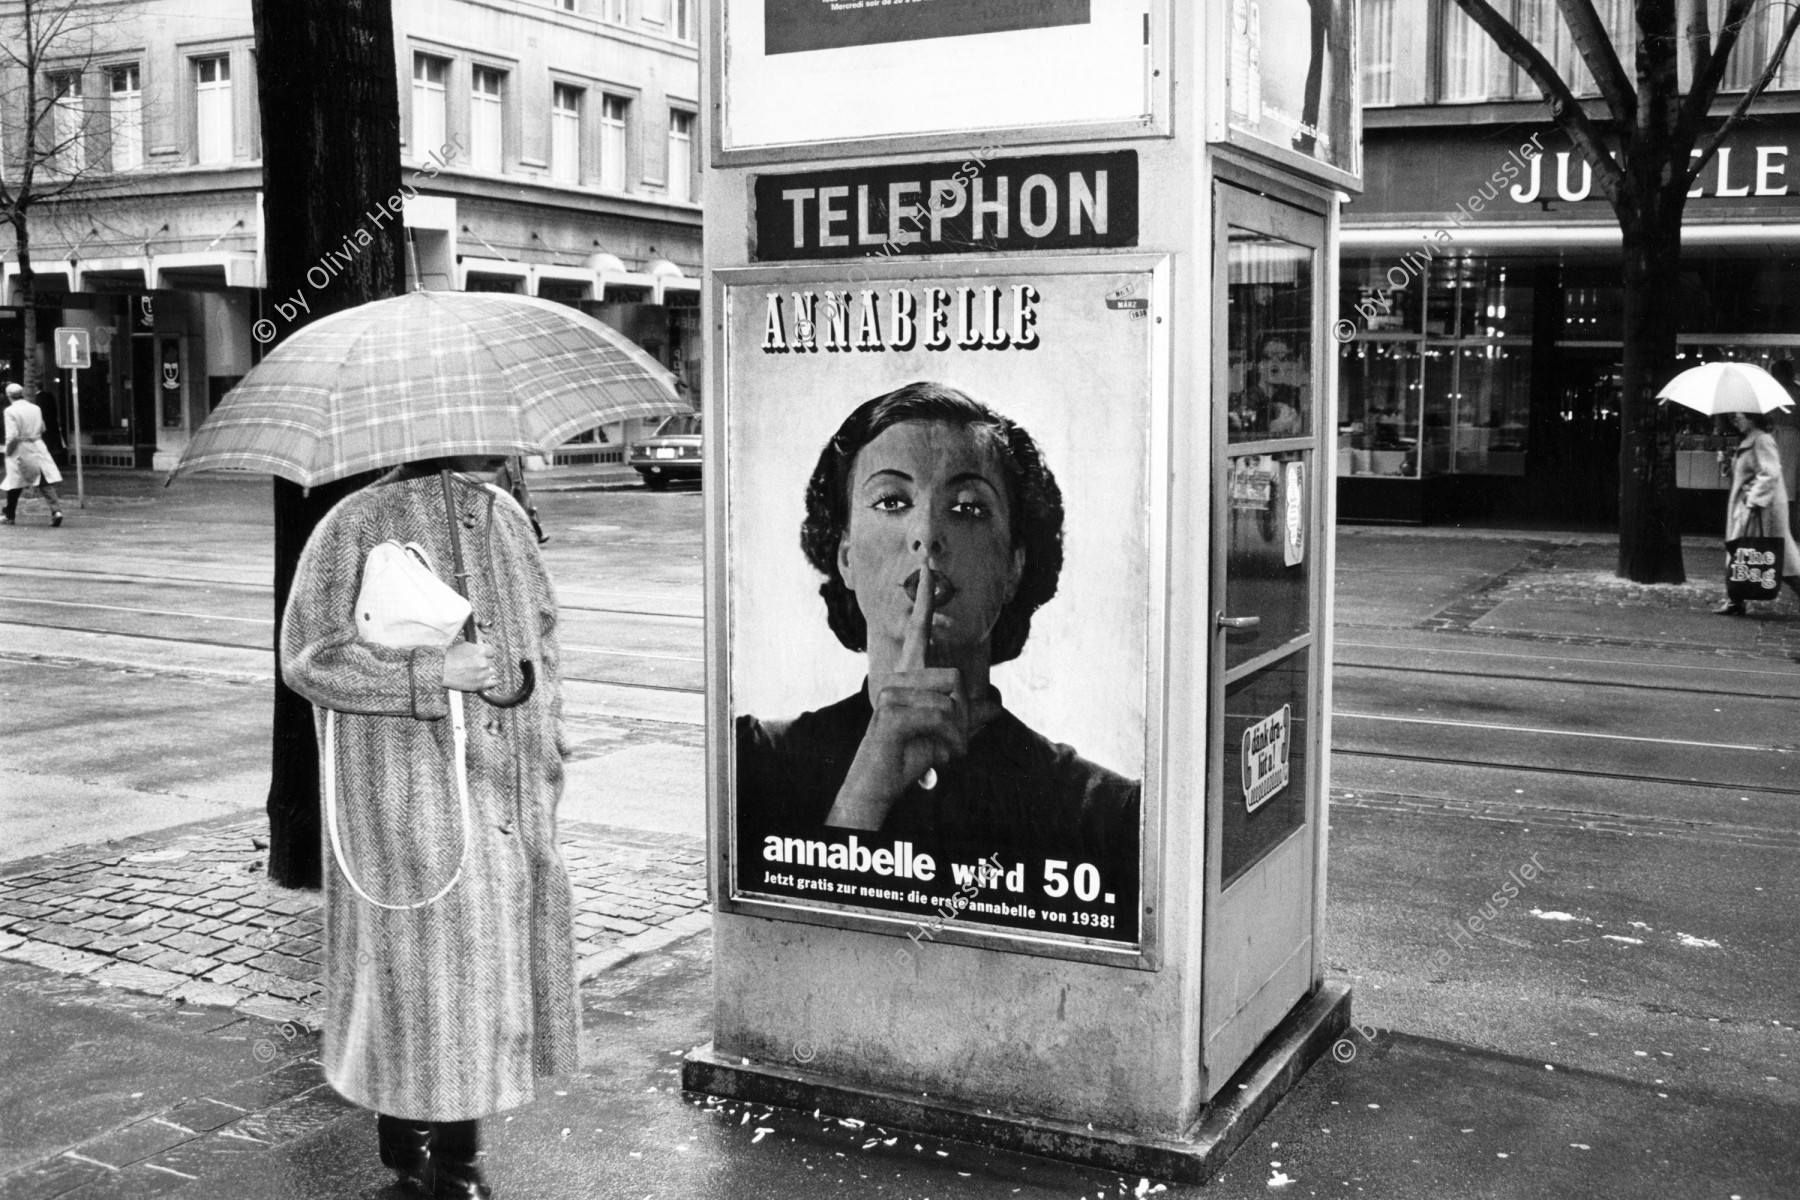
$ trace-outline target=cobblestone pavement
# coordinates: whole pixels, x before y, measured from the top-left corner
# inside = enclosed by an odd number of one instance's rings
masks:
[[[320,1001],[322,949],[318,895],[274,886],[264,872],[263,817],[215,820],[186,830],[67,850],[0,869],[0,957],[179,1002],[221,1007],[310,1025]],[[565,823],[560,845],[575,889],[577,954],[583,980],[625,957],[699,930],[707,923],[703,844],[679,835]]]

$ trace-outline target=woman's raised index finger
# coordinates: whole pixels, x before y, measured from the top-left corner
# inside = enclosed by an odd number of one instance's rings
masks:
[[[909,619],[897,667],[901,671],[916,671],[924,668],[929,640],[933,607],[932,598],[933,583],[929,566],[920,565],[913,606]]]

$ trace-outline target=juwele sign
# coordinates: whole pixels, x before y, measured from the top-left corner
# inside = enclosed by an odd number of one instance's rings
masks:
[[[1566,221],[1571,217],[1612,220],[1612,214],[1594,179],[1593,171],[1565,134],[1555,127],[1496,127],[1488,137],[1471,137],[1466,130],[1379,129],[1370,131],[1365,146],[1365,194],[1346,208],[1347,223],[1411,214],[1461,213],[1469,221]],[[1763,121],[1735,130],[1702,172],[1690,193],[1689,215],[1748,218],[1776,213],[1791,217],[1800,204],[1800,144],[1800,124]]]

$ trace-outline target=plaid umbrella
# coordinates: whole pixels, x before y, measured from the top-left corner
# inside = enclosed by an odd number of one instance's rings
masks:
[[[577,433],[614,421],[692,411],[676,394],[672,374],[620,333],[569,306],[529,297],[492,293],[417,291],[334,314],[305,327],[272,352],[239,383],[204,423],[170,475],[218,467],[273,473],[306,487],[401,463],[444,456],[548,453]]]

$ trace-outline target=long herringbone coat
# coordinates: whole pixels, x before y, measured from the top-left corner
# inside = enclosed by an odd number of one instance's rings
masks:
[[[327,1010],[322,1053],[326,1077],[346,1098],[384,1113],[419,1120],[458,1120],[487,1115],[531,1100],[534,1076],[567,1073],[577,1068],[577,1015],[570,884],[555,841],[555,811],[563,782],[556,606],[526,517],[508,497],[460,476],[454,485],[473,606],[483,641],[493,645],[504,688],[516,687],[521,657],[537,664],[537,692],[523,705],[504,711],[465,695],[473,833],[463,877],[442,899],[423,909],[390,912],[365,903],[350,888],[324,845]],[[351,869],[364,890],[383,903],[411,903],[434,894],[455,870],[462,834],[441,650],[396,650],[359,641],[352,611],[368,550],[386,539],[419,542],[448,583],[452,561],[440,481],[433,475],[377,484],[340,502],[317,528],[302,555],[284,619],[280,650],[284,679],[317,706],[337,710],[339,832]]]

